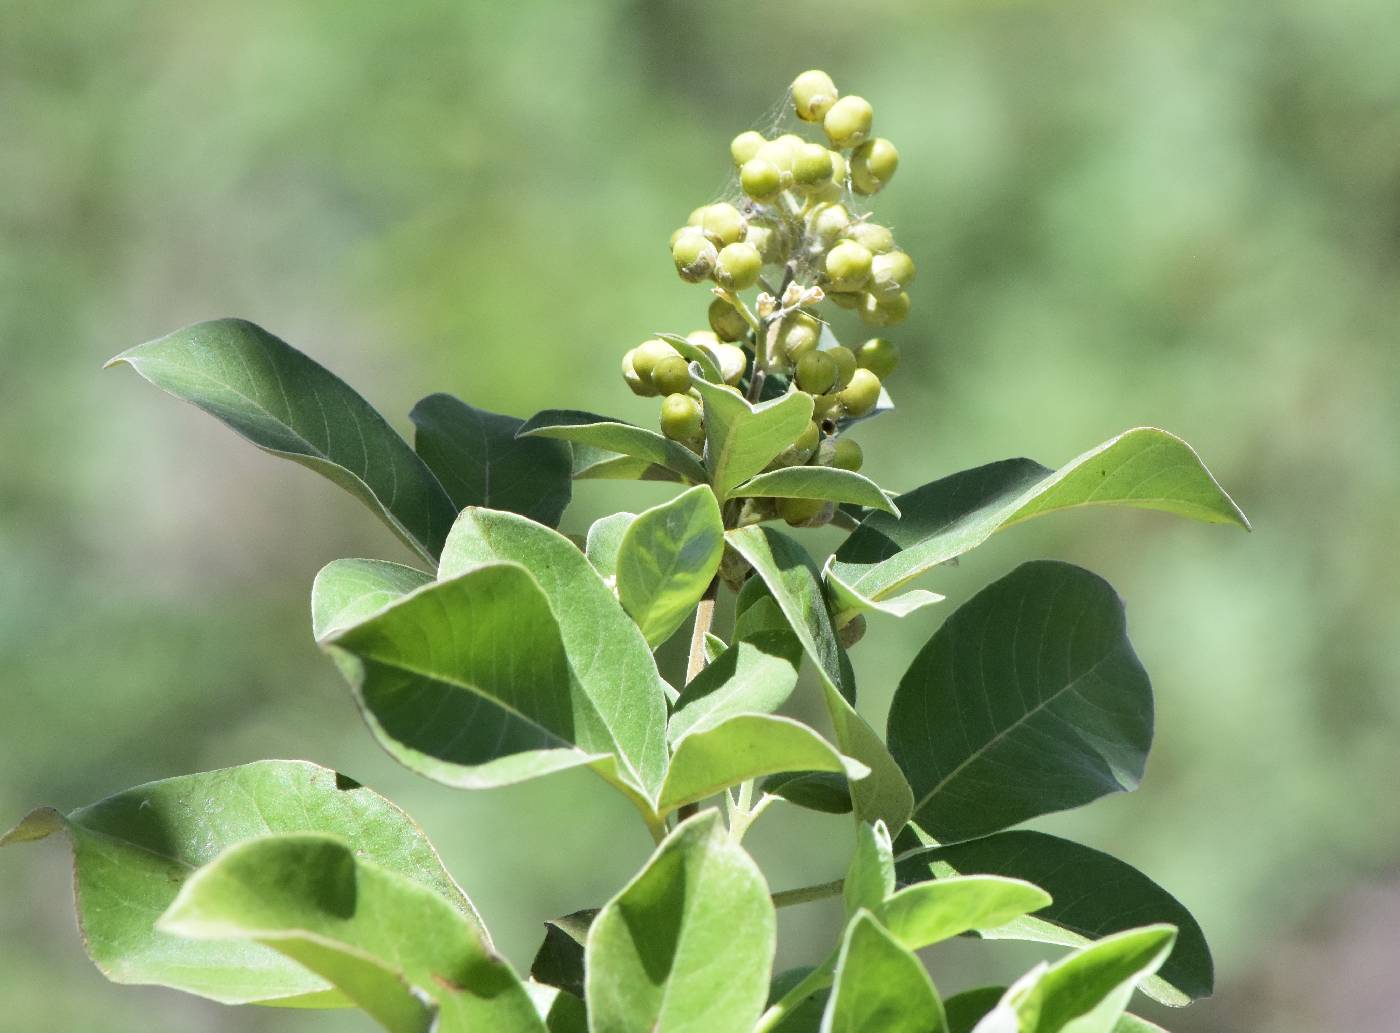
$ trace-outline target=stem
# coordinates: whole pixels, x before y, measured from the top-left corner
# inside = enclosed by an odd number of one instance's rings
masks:
[[[843,530],[854,531],[861,525],[858,521],[848,513],[842,510],[838,507],[833,512],[832,520],[830,521],[831,525]]]
[[[692,636],[687,667],[686,684],[688,685],[705,667],[705,656],[706,636],[713,624],[719,581],[716,576],[708,585],[697,607]],[[676,810],[677,823],[684,821],[698,812],[698,803],[683,804]]]
[[[788,1016],[794,1010],[813,994],[829,986],[833,983],[837,953],[833,952],[822,964],[818,966],[764,1013],[754,1028],[753,1033],[768,1033],[780,1025]]]
[[[839,895],[844,888],[844,879],[836,879],[831,882],[778,892],[771,895],[774,908],[780,908],[825,899]]]

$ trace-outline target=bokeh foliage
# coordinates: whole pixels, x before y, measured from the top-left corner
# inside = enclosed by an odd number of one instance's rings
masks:
[[[650,420],[617,377],[617,355],[653,331],[703,327],[704,294],[675,280],[665,238],[698,200],[724,192],[729,137],[770,113],[793,72],[817,64],[870,99],[904,161],[880,208],[921,267],[897,400],[904,411],[859,431],[873,475],[900,489],[976,463],[1025,454],[1052,467],[1129,425],[1157,423],[1193,441],[1256,524],[1251,539],[1124,511],[1021,528],[927,583],[958,602],[1029,555],[1061,555],[1106,575],[1127,598],[1133,638],[1158,690],[1158,744],[1141,791],[1038,825],[1084,838],[1135,862],[1193,907],[1212,939],[1223,975],[1218,999],[1169,1020],[1173,1029],[1318,1029],[1318,1018],[1246,992],[1288,930],[1400,855],[1389,788],[1400,782],[1400,676],[1393,575],[1400,441],[1400,87],[1393,76],[1400,26],[1389,3],[922,3],[329,3],[0,0],[0,549],[0,652],[7,705],[0,735],[0,825],[38,802],[72,807],[148,779],[269,756],[303,756],[350,772],[421,819],[517,964],[527,960],[545,918],[598,904],[636,869],[649,847],[623,806],[582,774],[483,795],[456,794],[402,774],[370,741],[334,672],[313,649],[305,600],[314,571],[338,555],[408,556],[351,501],[122,376],[98,372],[108,355],[199,318],[243,314],[296,343],[354,383],[405,431],[412,402],[436,389],[518,416],[561,405]],[[63,852],[34,848],[0,863],[0,1011],[22,1028],[287,1031],[347,1028],[345,1015],[229,1012],[162,992],[111,988],[85,962],[70,923]],[[868,716],[881,724],[895,678],[950,605],[898,622],[877,620],[856,656]],[[830,818],[794,814],[754,833],[764,864],[797,882],[835,874]],[[566,530],[605,512],[655,505],[666,487],[580,484]],[[984,958],[974,944],[935,953],[950,991]],[[787,940],[838,916],[819,908],[782,918]]]

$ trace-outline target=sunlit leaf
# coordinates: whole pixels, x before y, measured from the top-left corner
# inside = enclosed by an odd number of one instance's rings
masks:
[[[616,558],[617,596],[653,648],[666,640],[689,618],[717,572],[724,547],[724,529],[718,502],[710,488],[701,484],[637,516],[625,530]]]

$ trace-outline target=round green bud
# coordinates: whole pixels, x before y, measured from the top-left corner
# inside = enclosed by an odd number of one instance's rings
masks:
[[[749,196],[758,201],[766,201],[776,197],[782,188],[782,175],[778,168],[765,159],[756,157],[746,162],[740,170],[740,180],[743,191]]]
[[[805,189],[815,189],[832,182],[833,170],[830,153],[826,148],[814,143],[805,143],[798,148],[793,159],[792,171],[794,184]]]
[[[861,296],[861,304],[857,312],[863,322],[875,326],[890,326],[900,324],[906,319],[911,308],[911,300],[906,292],[879,294],[867,292]]]
[[[706,237],[718,247],[743,241],[747,226],[745,218],[733,205],[726,202],[720,202],[709,206],[705,209],[702,221],[702,228]]]
[[[633,349],[630,353],[633,370],[643,385],[653,394],[657,393],[653,386],[653,371],[663,360],[680,357],[675,349],[668,343],[659,339],[649,339]]]
[[[689,215],[687,221],[687,225],[693,227],[701,227],[703,224],[704,216],[709,206],[705,205],[693,209]]]
[[[759,251],[765,265],[779,265],[786,261],[787,256],[784,244],[785,238],[780,229],[765,220],[751,219],[744,241],[751,244]]]
[[[883,294],[896,294],[908,286],[915,278],[916,268],[912,259],[903,251],[895,250],[887,253],[875,255],[872,261],[870,290],[874,293]]]
[[[864,287],[870,278],[872,253],[862,245],[853,241],[842,241],[834,246],[827,252],[824,265],[827,278],[833,290],[840,291],[857,291]]]
[[[703,348],[712,347],[720,343],[720,338],[713,330],[701,329],[693,331],[686,335],[686,340],[693,345]]]
[[[814,452],[820,443],[820,430],[816,422],[809,422],[793,443],[795,447],[807,452]]]
[[[703,429],[701,404],[687,393],[672,393],[663,400],[660,417],[660,426],[664,435],[673,440],[683,442],[693,442],[701,436]]]
[[[651,383],[658,393],[669,395],[684,394],[690,390],[691,384],[688,361],[683,357],[676,355],[661,360],[655,366],[651,375]]]
[[[863,343],[856,352],[858,366],[872,372],[882,380],[887,379],[898,365],[899,357],[899,349],[893,342],[885,338],[871,338]]]
[[[859,471],[863,463],[863,451],[857,442],[843,436],[835,440],[835,444],[832,464],[834,467],[854,472]]]
[[[825,351],[813,350],[802,355],[796,364],[795,374],[798,387],[803,391],[813,395],[824,395],[835,385],[838,370],[835,362]]]
[[[797,312],[787,317],[780,328],[778,338],[778,343],[784,355],[791,361],[797,361],[817,348],[822,326],[816,318],[804,312]]]
[[[827,291],[826,298],[842,309],[855,310],[860,306],[862,295],[858,293]]]
[[[708,321],[714,333],[719,340],[729,342],[742,340],[748,335],[749,327],[744,318],[729,302],[721,298],[716,298],[710,305],[708,311]]]
[[[771,462],[766,469],[775,469],[794,466],[805,465],[810,461],[820,445],[820,428],[814,423],[808,423],[798,437]]]
[[[798,75],[792,84],[791,91],[796,113],[800,119],[810,122],[821,121],[838,97],[838,92],[831,77],[822,70],[809,70]]]
[[[860,222],[852,225],[847,233],[849,238],[865,247],[873,254],[879,254],[889,252],[895,248],[895,241],[892,233],[888,227],[878,224],[867,222]]]
[[[730,386],[738,385],[747,369],[748,359],[744,349],[733,344],[721,343],[713,346],[706,346],[719,367],[722,379]]]
[[[821,516],[827,505],[826,501],[821,499],[802,499],[780,498],[777,502],[777,511],[779,516],[792,526],[804,526],[810,524]]]
[[[629,388],[634,394],[644,397],[655,395],[657,392],[644,382],[636,372],[633,363],[635,348],[625,353],[622,359],[621,366],[622,375]]]
[[[855,149],[850,164],[852,185],[856,192],[865,195],[875,194],[885,186],[895,174],[899,158],[897,150],[889,140],[882,138],[875,138],[865,142]]]
[[[714,270],[714,276],[717,283],[724,287],[734,290],[744,290],[754,285],[758,280],[763,264],[759,251],[751,244],[744,242],[728,244],[719,251]]]
[[[832,247],[851,226],[850,213],[844,205],[839,203],[830,203],[817,206],[808,217],[808,233],[825,248]]]
[[[732,140],[730,147],[731,155],[736,167],[740,167],[755,157],[766,140],[758,131],[750,130],[741,133]]]
[[[677,237],[672,247],[672,256],[679,275],[688,282],[698,282],[707,278],[711,275],[718,256],[718,250],[702,231],[694,227],[688,227],[688,232],[684,232]]]
[[[844,185],[849,172],[849,164],[839,150],[829,150],[832,162],[832,178],[835,184],[839,187]]]
[[[848,384],[840,392],[841,401],[848,415],[854,417],[859,417],[865,415],[875,408],[879,400],[881,385],[880,378],[868,369],[858,368],[854,372]]]
[[[828,110],[823,119],[823,127],[832,146],[842,150],[858,146],[868,138],[873,121],[873,107],[863,98],[852,95],[837,100]]]
[[[839,345],[829,349],[825,352],[836,365],[837,373],[835,385],[838,389],[843,388],[849,384],[857,367],[856,355],[848,348]]]
[[[767,161],[776,167],[783,176],[784,184],[791,181],[792,166],[797,148],[801,143],[800,138],[785,135],[767,142],[760,148],[755,157]]]

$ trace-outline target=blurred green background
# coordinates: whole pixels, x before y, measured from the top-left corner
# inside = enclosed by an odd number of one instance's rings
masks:
[[[1155,423],[1190,439],[1256,523],[1253,536],[1135,512],[1083,512],[1019,528],[929,581],[950,605],[875,623],[855,654],[866,712],[880,725],[897,674],[954,603],[1031,555],[1063,556],[1108,576],[1128,601],[1131,634],[1158,690],[1158,743],[1142,790],[1040,823],[1131,859],[1195,909],[1216,949],[1221,984],[1214,1000],[1160,1019],[1176,1031],[1393,1031],[1400,918],[1400,653],[1396,647],[1400,413],[1400,22],[1392,2],[1062,3],[624,3],[0,0],[0,694],[0,826],[39,803],[71,808],[141,781],[266,757],[304,757],[336,767],[389,794],[423,822],[515,961],[527,965],[545,917],[601,902],[644,860],[650,842],[619,798],[584,773],[478,796],[455,793],[398,771],[362,728],[341,680],[310,642],[306,593],[319,566],[341,555],[407,557],[357,503],[302,469],[266,458],[205,417],[100,364],[117,351],[201,318],[242,314],[310,352],[358,387],[402,429],[415,399],[441,389],[502,412],[577,406],[648,423],[655,404],[631,397],[616,374],[620,352],[656,330],[703,327],[706,293],[675,278],[665,248],[671,228],[726,188],[729,137],[769,114],[795,72],[816,65],[870,100],[904,162],[878,209],[922,268],[893,391],[904,412],[860,431],[873,476],[900,489],[981,462],[1024,454],[1054,466],[1125,427]],[[65,850],[54,842],[0,854],[0,1025],[18,1030],[225,1031],[370,1030],[360,1015],[231,1010],[164,991],[109,986],[85,960],[73,925]],[[751,837],[776,887],[832,878],[847,847],[841,820],[782,810]],[[1038,952],[959,942],[928,959],[947,992],[1002,976]],[[664,485],[581,484],[565,529],[666,498]],[[819,905],[783,913],[784,960],[806,961],[835,930],[835,911]]]

